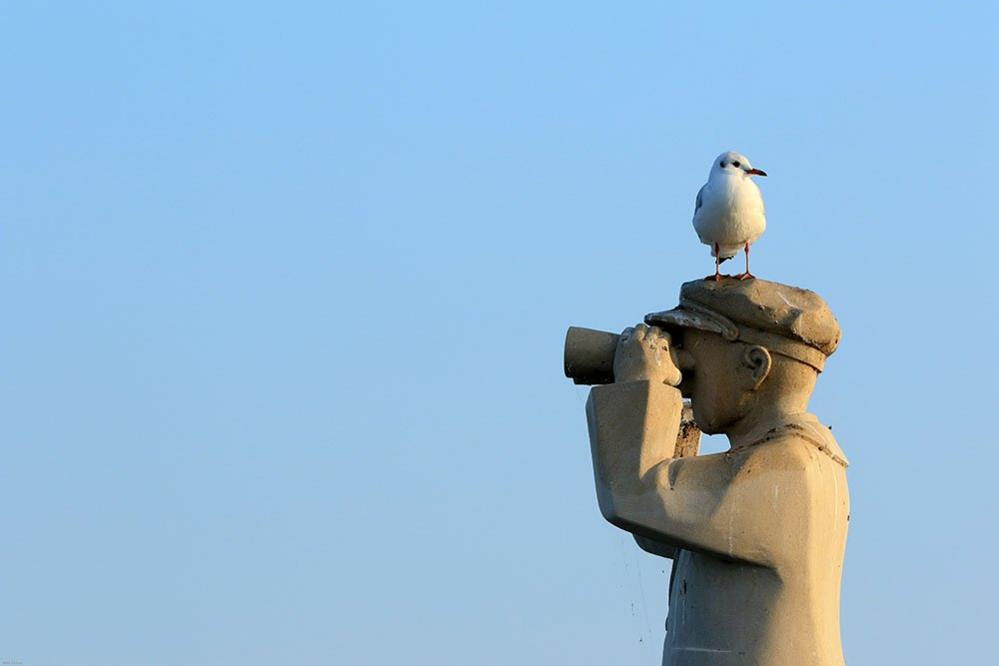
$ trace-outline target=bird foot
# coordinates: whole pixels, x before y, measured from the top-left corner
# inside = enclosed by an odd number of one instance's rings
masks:
[[[756,276],[748,272],[741,273],[734,277],[739,280],[756,279]]]
[[[731,279],[739,276],[733,276],[729,274],[710,274],[703,279],[706,281],[712,281],[719,282],[725,279]]]

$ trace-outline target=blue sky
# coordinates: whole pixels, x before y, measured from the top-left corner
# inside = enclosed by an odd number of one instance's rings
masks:
[[[28,666],[168,664],[656,664],[659,659],[668,564],[640,551],[599,516],[593,492],[581,389],[561,376],[561,344],[568,324],[617,330],[675,302],[680,283],[713,270],[689,223],[695,194],[717,152],[739,149],[771,175],[762,182],[770,226],[753,253],[757,275],[818,290],[834,308],[846,334],[812,401],[851,459],[852,518],[843,589],[843,639],[849,664],[981,663],[997,616],[996,452],[995,261],[999,156],[999,60],[992,3],[430,3],[14,3],[3,9],[0,281],[4,303],[0,491],[0,655]]]

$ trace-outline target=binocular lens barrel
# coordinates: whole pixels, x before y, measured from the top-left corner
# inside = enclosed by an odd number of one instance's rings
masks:
[[[575,384],[591,385],[614,383],[613,367],[619,334],[579,327],[569,327],[566,335],[564,351],[564,374],[573,380]]]

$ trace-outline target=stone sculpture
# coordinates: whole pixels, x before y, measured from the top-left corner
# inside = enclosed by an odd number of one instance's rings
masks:
[[[827,304],[814,292],[762,280],[696,280],[682,285],[678,308],[645,316],[645,322],[616,335],[572,327],[566,339],[565,372],[578,383],[593,384],[586,407],[599,508],[607,521],[633,534],[642,549],[673,560],[663,665],[842,665],[839,615],[840,583],[850,509],[846,475],[847,460],[830,431],[806,410],[819,373],[839,343],[840,329]],[[720,454],[698,455],[699,430],[728,435],[730,450]]]

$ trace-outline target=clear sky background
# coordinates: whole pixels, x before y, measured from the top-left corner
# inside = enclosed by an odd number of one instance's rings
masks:
[[[5,3],[1,20],[0,281],[3,299],[0,479],[0,656],[31,666],[279,664],[656,664],[660,658],[668,562],[643,553],[598,515],[583,412],[586,391],[561,376],[562,340],[568,324],[618,330],[676,302],[680,282],[710,273],[713,263],[689,226],[694,196],[719,151],[739,149],[761,168],[770,226],[753,254],[757,275],[814,289],[828,300],[846,332],[812,403],[851,457],[852,518],[843,589],[843,638],[850,665],[984,663],[993,657],[999,594],[996,260],[999,213],[999,14],[994,3],[339,2]]]

